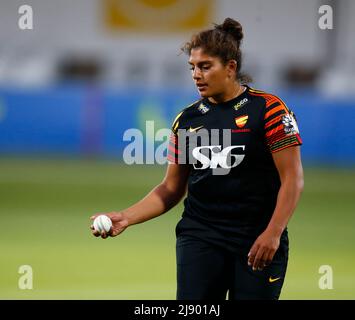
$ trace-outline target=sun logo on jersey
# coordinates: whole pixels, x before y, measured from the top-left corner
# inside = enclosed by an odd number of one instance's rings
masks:
[[[238,128],[243,128],[247,122],[248,120],[248,115],[245,115],[235,118],[235,122]]]
[[[287,114],[282,117],[282,122],[284,126],[284,132],[288,135],[298,134],[299,132],[299,130],[295,119],[293,115],[294,114]]]

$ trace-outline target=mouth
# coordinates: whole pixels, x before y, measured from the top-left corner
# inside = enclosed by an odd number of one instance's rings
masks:
[[[207,88],[207,84],[196,84],[197,87],[200,92],[203,91],[205,91]]]

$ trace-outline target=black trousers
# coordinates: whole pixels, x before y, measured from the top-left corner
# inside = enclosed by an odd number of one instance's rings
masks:
[[[177,300],[202,300],[207,299],[224,300],[228,297],[229,300],[277,300],[280,295],[286,272],[288,257],[288,243],[281,242],[280,246],[275,255],[272,263],[261,271],[253,271],[251,267],[247,265],[247,254],[240,254],[224,250],[220,247],[206,242],[200,239],[185,235],[177,236],[176,250],[177,266]]]

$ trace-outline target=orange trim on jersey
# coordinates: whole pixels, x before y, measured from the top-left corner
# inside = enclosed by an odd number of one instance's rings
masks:
[[[281,135],[279,136],[269,140],[268,144],[271,145],[272,145],[276,143],[289,138],[293,136],[291,135],[289,136],[285,135]],[[293,134],[296,136],[297,136],[297,134]]]
[[[287,111],[284,105],[280,105],[272,109],[266,113],[265,114],[264,120],[265,119],[266,119],[272,115],[273,114],[281,110],[285,110],[287,113]]]
[[[275,102],[278,102],[285,107],[285,108],[288,112],[288,109],[285,103],[278,97],[272,94],[267,93],[263,92],[251,92],[251,90],[249,90],[249,91],[251,95],[260,96],[264,97],[264,98],[266,101],[266,108],[267,108]]]
[[[272,104],[277,103],[277,102],[281,104],[279,100],[278,100],[273,97],[271,98],[268,100],[267,99],[266,108],[269,108]]]
[[[284,124],[283,126],[282,124],[278,126],[271,130],[265,134],[267,138],[268,137],[272,135],[275,134],[281,130],[283,130],[284,126]]]
[[[263,96],[270,96],[272,95],[263,91],[256,91],[251,89],[248,91],[252,94],[260,96],[260,95]]]
[[[282,115],[278,115],[280,116],[277,116],[271,120],[265,123],[265,129],[280,121],[282,117]]]
[[[249,87],[249,91],[254,91],[254,93],[257,93],[266,94],[266,92],[261,90],[258,90],[254,88]]]
[[[273,129],[268,131],[267,133],[271,132],[273,133],[269,136],[266,136],[266,133],[265,136],[265,137],[268,142],[268,143],[272,143],[275,140],[280,138],[280,137],[282,138],[286,136],[285,132],[283,130],[279,130],[275,132],[274,130],[275,128]]]
[[[298,140],[290,144],[288,144],[284,146],[277,149],[271,151],[271,153],[274,153],[285,149],[292,146],[296,146],[300,145],[300,141]]]

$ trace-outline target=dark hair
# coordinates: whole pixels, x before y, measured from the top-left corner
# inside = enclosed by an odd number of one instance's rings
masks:
[[[241,24],[237,21],[227,17],[222,24],[215,24],[214,29],[205,30],[193,35],[190,41],[185,43],[181,49],[185,53],[189,55],[191,54],[191,50],[195,48],[202,48],[206,54],[220,58],[223,64],[225,64],[230,60],[237,60],[237,67],[236,71],[238,80],[242,83],[247,83],[252,81],[251,76],[241,73],[240,73],[242,62],[242,54],[240,48],[241,43],[244,35]]]

